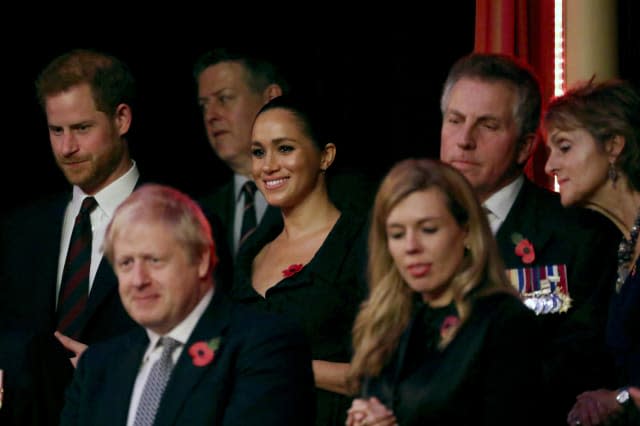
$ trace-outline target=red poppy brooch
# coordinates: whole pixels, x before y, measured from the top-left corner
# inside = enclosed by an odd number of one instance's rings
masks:
[[[456,326],[460,323],[460,319],[456,316],[454,315],[450,315],[446,317],[445,317],[441,325],[440,330],[440,335],[441,339],[443,339],[449,335],[451,328]]]
[[[208,341],[199,341],[192,344],[189,348],[188,352],[192,359],[193,365],[197,367],[202,367],[207,365],[212,362],[215,356],[215,352],[218,348],[220,343],[221,338],[219,336]]]
[[[515,254],[520,257],[524,264],[530,264],[534,262],[535,258],[535,252],[533,244],[529,240],[525,238],[519,233],[513,233],[512,236],[512,240],[516,246],[515,249]]]
[[[292,264],[282,271],[282,275],[286,278],[290,277],[296,274],[301,271],[304,265],[302,264]]]

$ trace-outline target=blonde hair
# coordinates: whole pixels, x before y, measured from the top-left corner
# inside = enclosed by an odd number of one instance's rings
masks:
[[[402,334],[409,323],[415,297],[414,293],[404,281],[390,254],[387,244],[386,222],[389,215],[398,203],[414,192],[434,188],[440,189],[447,199],[448,209],[459,225],[468,228],[468,244],[463,261],[450,283],[454,296],[454,301],[461,321],[457,327],[453,327],[443,343],[443,347],[454,338],[456,332],[469,316],[475,299],[496,292],[515,292],[507,279],[502,261],[484,211],[473,190],[464,177],[452,167],[435,160],[423,159],[407,159],[396,164],[383,180],[375,199],[369,242],[368,278],[370,287],[370,296],[362,305],[354,325],[353,333],[354,353],[349,374],[349,381],[353,392],[357,391],[364,376],[377,376],[395,350]]]
[[[162,223],[168,226],[176,240],[186,249],[190,259],[195,262],[205,252],[209,249],[210,253],[211,272],[215,267],[218,261],[210,225],[198,204],[185,194],[171,187],[155,184],[146,184],[136,190],[115,210],[114,215],[106,230],[103,245],[104,254],[113,266],[115,258],[114,243],[120,234],[127,231],[132,224],[141,222]]]

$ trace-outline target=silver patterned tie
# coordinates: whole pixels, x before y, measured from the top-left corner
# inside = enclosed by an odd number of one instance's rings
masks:
[[[171,372],[174,365],[172,357],[173,352],[181,343],[169,337],[162,337],[159,342],[163,349],[160,357],[154,364],[151,369],[140,399],[135,418],[134,426],[149,426],[153,425],[156,413]]]

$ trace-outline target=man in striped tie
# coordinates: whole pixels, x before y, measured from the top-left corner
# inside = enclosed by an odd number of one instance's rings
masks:
[[[227,231],[227,241],[230,253],[236,254],[249,234],[247,230],[253,228],[267,216],[279,221],[279,211],[275,209],[267,209],[268,205],[262,194],[255,190],[255,185],[251,180],[251,132],[253,121],[259,109],[270,100],[286,92],[289,86],[276,64],[265,56],[260,49],[244,48],[216,48],[201,55],[194,67],[194,74],[198,88],[198,100],[210,144],[216,154],[233,172],[233,178],[202,199],[201,203],[206,210],[217,214]]]
[[[124,309],[117,295],[117,280],[107,261],[102,259],[101,245],[105,229],[114,210],[133,190],[139,179],[139,172],[129,152],[127,136],[132,120],[132,104],[135,91],[133,78],[127,66],[115,57],[99,52],[75,49],[56,58],[43,69],[36,82],[38,98],[45,113],[51,147],[56,163],[72,187],[70,192],[15,212],[3,225],[2,236],[0,315],[0,333],[11,333],[17,346],[24,348],[23,371],[5,371],[7,377],[19,379],[30,387],[23,399],[30,404],[23,412],[14,416],[16,424],[56,424],[62,407],[64,391],[72,376],[75,363],[85,347],[126,331],[135,325]],[[9,398],[16,398],[20,390],[6,389]],[[2,409],[13,409],[10,402]]]

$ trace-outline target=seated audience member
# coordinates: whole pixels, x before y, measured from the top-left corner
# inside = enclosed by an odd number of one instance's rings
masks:
[[[138,189],[117,208],[105,234],[105,255],[113,266],[119,282],[119,294],[125,309],[139,326],[129,333],[89,347],[81,357],[67,394],[62,416],[62,425],[274,425],[298,425],[311,423],[314,412],[313,382],[308,344],[300,330],[280,317],[254,312],[229,301],[223,292],[216,292],[213,274],[217,259],[209,224],[197,204],[179,191],[161,185],[145,185]]]
[[[325,176],[336,155],[335,135],[326,129],[332,124],[323,114],[323,108],[309,99],[286,94],[272,100],[261,109],[254,123],[252,141],[252,176],[268,203],[281,211],[282,222],[268,227],[262,225],[238,252],[232,296],[235,300],[262,310],[283,313],[300,324],[311,341],[315,382],[317,389],[317,412],[316,425],[343,425],[349,403],[346,397],[346,374],[350,357],[350,332],[359,304],[366,294],[365,271],[366,253],[366,217],[347,210],[340,211],[327,195]]]
[[[451,166],[431,160],[410,158],[395,165],[384,179],[375,200],[369,240],[369,272],[370,294],[358,314],[354,328],[354,356],[351,362],[350,378],[360,395],[349,410],[347,426],[396,424],[404,426],[440,424],[463,425],[538,425],[538,415],[545,397],[542,373],[540,337],[535,316],[522,302],[508,280],[484,212],[467,180]]]
[[[614,357],[616,374],[614,388],[587,391],[579,395],[567,418],[568,424],[597,425],[617,421],[621,424],[640,424],[640,418],[629,396],[626,386],[640,386],[640,274],[635,273],[639,265],[640,243],[637,238],[640,231],[640,94],[628,83],[617,79],[599,83],[592,82],[582,83],[550,102],[544,117],[544,123],[550,155],[546,165],[546,172],[557,177],[563,206],[579,206],[598,212],[608,219],[619,229],[623,236],[616,251],[618,268],[617,275],[609,284],[614,291],[610,306],[607,333],[607,343]],[[634,423],[626,416],[635,416]]]
[[[513,285],[519,289],[526,304],[534,310],[543,328],[543,340],[538,343],[543,346],[546,376],[553,385],[542,408],[546,423],[552,425],[563,424],[577,392],[589,387],[610,385],[613,374],[604,339],[608,304],[612,289],[610,283],[615,274],[616,229],[596,214],[578,209],[563,209],[557,194],[534,184],[523,174],[523,168],[530,157],[537,137],[540,117],[541,93],[536,76],[528,66],[515,58],[506,55],[474,53],[461,58],[452,67],[443,88],[441,107],[443,115],[440,158],[457,169],[468,179],[485,210]]]

